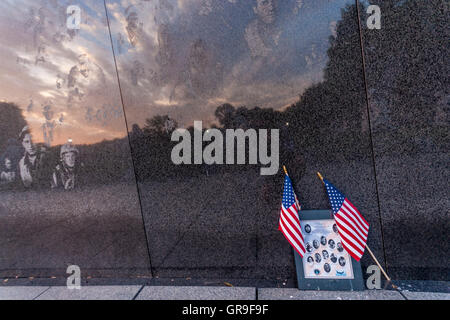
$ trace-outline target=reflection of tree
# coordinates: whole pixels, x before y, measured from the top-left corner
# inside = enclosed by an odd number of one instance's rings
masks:
[[[293,137],[296,150],[307,150],[314,144],[314,152],[332,158],[343,155],[347,160],[352,157],[359,157],[361,151],[354,146],[361,145],[366,145],[366,135],[361,135],[362,131],[366,129],[365,120],[365,99],[362,72],[362,67],[356,11],[354,4],[342,11],[342,19],[337,22],[336,37],[329,37],[330,44],[327,52],[328,62],[324,71],[324,81],[309,88],[303,93],[299,101],[285,111],[286,118],[289,123],[290,133]],[[331,151],[338,145],[341,149],[335,154]]]
[[[21,109],[17,105],[13,103],[1,102],[0,105],[1,116],[0,127],[0,150],[4,150],[7,144],[7,141],[12,138],[17,139],[21,131],[27,124],[22,114]]]
[[[161,116],[163,115],[157,115],[152,118],[147,120],[143,130],[146,135],[153,137],[162,136],[166,136],[171,134],[173,130],[177,128],[177,123],[167,115]]]

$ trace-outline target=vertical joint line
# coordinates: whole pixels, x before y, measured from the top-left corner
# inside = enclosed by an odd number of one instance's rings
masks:
[[[130,151],[131,161],[135,178],[138,199],[139,201],[139,205],[141,213],[143,226],[149,261],[150,269],[151,276],[153,277],[153,269],[151,259],[149,244],[147,236],[147,233],[145,225],[145,221],[143,212],[141,199],[136,170],[135,168],[129,131],[127,119],[124,106],[124,102],[122,92],[120,79],[117,64],[114,48],[110,25],[108,12],[106,4],[106,0],[103,0],[108,28],[114,64],[116,72],[117,79],[120,97],[124,118],[127,133],[127,137]]]
[[[382,241],[383,255],[386,268],[388,270],[388,264],[386,256],[383,227],[381,216],[381,211],[379,191],[378,184],[376,166],[375,154],[374,147],[370,114],[369,98],[368,91],[368,85],[366,75],[366,71],[365,54],[363,38],[363,33],[361,21],[359,4],[359,0],[355,0],[357,15],[359,35],[360,48],[361,52],[362,64],[364,84],[366,101],[366,108],[368,120],[370,142],[372,154],[372,161],[374,173],[375,185],[376,189],[377,203],[379,219]]]

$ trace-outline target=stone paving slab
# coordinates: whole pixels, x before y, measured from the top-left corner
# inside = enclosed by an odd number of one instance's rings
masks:
[[[268,288],[242,287],[196,286],[147,286],[143,287],[139,285],[112,285],[110,286],[82,286],[80,290],[71,290],[64,286],[10,286],[0,287],[0,300],[30,300],[34,299],[43,300],[131,300],[137,295],[137,300],[255,300],[258,292],[258,300],[405,300],[402,294],[409,300],[450,300],[450,293],[434,292],[415,292],[403,290],[401,295],[398,291],[388,290],[344,291],[301,291],[295,288]]]
[[[4,287],[0,287],[0,300],[30,300],[34,299],[50,288],[51,287],[45,286],[16,286],[10,287],[6,286]]]
[[[59,286],[57,287],[52,287],[37,298],[39,300],[132,300],[142,286],[82,286],[81,289],[69,289],[64,286]]]
[[[383,290],[377,290],[355,291],[351,292],[347,291],[302,291],[292,288],[260,288],[258,291],[258,299],[261,300],[405,300],[400,293],[395,291]]]
[[[176,287],[170,286],[145,286],[137,297],[137,300],[256,300],[256,288],[252,287],[229,287],[189,286],[180,286]]]
[[[428,292],[418,292],[402,291],[402,293],[406,296],[408,300],[450,300],[450,293],[446,293]]]

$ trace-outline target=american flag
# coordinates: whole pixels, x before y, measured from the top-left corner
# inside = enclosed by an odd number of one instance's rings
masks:
[[[298,213],[299,209],[296,203],[296,197],[292,185],[291,181],[287,173],[285,176],[283,196],[280,213],[279,225],[279,229],[283,234],[288,241],[298,253],[302,258],[305,253],[305,247],[303,235],[302,236]]]
[[[367,239],[369,228],[369,223],[364,219],[360,213],[349,200],[334,187],[330,182],[323,180],[325,185],[334,215],[336,223],[343,247],[356,261],[359,261],[363,254],[366,246]]]

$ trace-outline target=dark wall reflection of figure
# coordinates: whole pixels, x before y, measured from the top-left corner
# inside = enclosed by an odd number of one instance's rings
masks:
[[[272,48],[277,46],[281,32],[275,27],[275,23],[277,2],[274,0],[256,0],[256,6],[253,8],[257,18],[248,25],[245,30],[245,39],[250,50],[250,53],[253,58],[260,57],[268,57],[272,51]]]
[[[18,164],[23,155],[23,147],[18,143],[17,139],[8,139],[4,153],[0,157],[0,190],[6,190],[15,189],[20,181],[18,173]]]
[[[3,164],[4,168],[2,168],[0,175],[0,183],[2,186],[7,185],[11,185],[15,183],[17,175],[16,173],[16,169],[14,166],[12,159],[11,159],[7,155],[4,159],[4,163]]]
[[[46,166],[46,148],[34,144],[32,141],[31,133],[27,125],[25,126],[19,135],[19,139],[25,151],[23,157],[19,160],[18,170],[22,183],[25,188],[39,188],[48,184],[49,178],[48,166]]]
[[[80,185],[80,172],[82,165],[79,159],[79,151],[70,141],[62,146],[61,145],[60,156],[60,162],[56,166],[53,172],[51,184],[52,188],[62,188],[65,190],[71,190]]]

